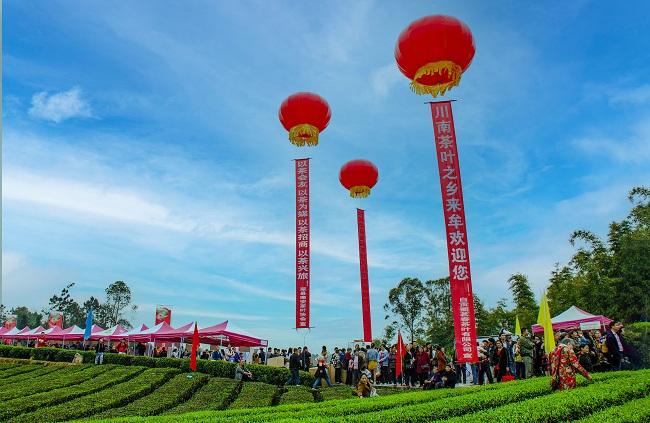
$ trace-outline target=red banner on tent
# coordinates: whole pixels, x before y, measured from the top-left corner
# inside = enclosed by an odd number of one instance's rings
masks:
[[[455,130],[450,101],[431,103],[431,107],[443,204],[449,265],[452,304],[454,319],[455,345],[459,362],[477,362],[476,330],[467,236],[467,232]]]
[[[48,322],[48,327],[51,328],[55,326],[58,326],[61,330],[63,327],[63,314],[59,312],[52,312],[49,317]]]
[[[296,159],[295,163],[296,183],[296,328],[310,328],[309,314],[310,286],[310,224],[309,191],[309,159]]]
[[[364,342],[372,342],[370,306],[369,285],[367,258],[365,222],[365,217],[364,210],[357,208],[358,237],[359,243],[360,270],[361,286],[362,314],[364,338]]]
[[[155,325],[157,325],[163,322],[168,323],[166,324],[171,325],[171,317],[172,311],[170,308],[163,306],[158,306],[156,307],[155,318]]]
[[[4,327],[8,330],[10,330],[16,327],[17,323],[17,316],[13,315],[7,315],[4,322]]]

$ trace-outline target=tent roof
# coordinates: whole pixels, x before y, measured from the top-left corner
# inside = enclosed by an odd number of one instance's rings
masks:
[[[613,321],[610,319],[601,315],[593,315],[575,306],[568,307],[568,309],[551,319],[552,326],[554,331],[561,329],[565,329],[575,327],[579,327],[581,323],[594,322],[598,322],[603,327]],[[533,333],[538,333],[543,332],[542,326],[538,324],[532,326]]]
[[[122,334],[128,331],[118,324],[113,327],[100,331],[93,331],[88,339],[91,340],[98,340],[102,338],[111,339],[119,339],[123,338]]]

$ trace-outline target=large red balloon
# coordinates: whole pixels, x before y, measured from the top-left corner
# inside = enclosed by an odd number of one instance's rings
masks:
[[[324,98],[316,94],[308,92],[298,92],[285,99],[282,103],[279,110],[279,119],[285,129],[289,131],[289,140],[294,144],[298,146],[314,146],[318,144],[319,133],[323,131],[327,126],[331,117],[331,111],[328,103]]]
[[[339,180],[344,187],[350,191],[350,196],[354,198],[365,198],[370,194],[370,190],[374,187],[378,180],[378,169],[373,163],[367,160],[357,159],[346,163],[341,168],[339,175]]]
[[[442,15],[430,15],[413,22],[399,35],[395,49],[395,58],[401,72],[412,81],[410,85],[412,90],[418,94],[444,95],[446,91],[459,84],[462,73],[468,68],[472,61],[476,50],[472,33],[467,25],[454,17]]]

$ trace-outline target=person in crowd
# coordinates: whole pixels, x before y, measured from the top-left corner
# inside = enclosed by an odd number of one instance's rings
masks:
[[[104,356],[104,354],[106,350],[106,346],[103,338],[100,338],[96,346],[95,347],[95,364],[103,364]]]
[[[620,322],[611,322],[610,329],[606,332],[605,343],[607,350],[607,358],[613,372],[614,371],[621,370],[621,362],[623,361],[625,352],[624,345],[620,332],[624,325]]]
[[[309,351],[307,346],[304,346],[304,347],[300,356],[302,365],[301,369],[308,372],[311,366],[312,362],[311,354]]]
[[[478,355],[479,359],[478,368],[478,384],[482,385],[485,383],[493,384],[492,372],[490,368],[490,357],[488,349],[488,340],[483,340],[478,348]],[[484,380],[487,376],[487,382]]]
[[[589,345],[590,344],[584,343],[580,344],[577,356],[579,360],[579,364],[589,373],[593,373],[593,365],[591,359],[591,353]]]
[[[365,368],[364,358],[360,350],[356,349],[354,352],[353,363],[353,385],[357,385],[360,379],[362,370]]]
[[[358,395],[360,399],[366,398],[371,396],[372,389],[373,389],[369,379],[365,374],[361,376],[357,386]]]
[[[435,389],[446,388],[454,388],[456,383],[457,377],[456,373],[450,364],[446,364],[445,369],[441,372],[439,372],[440,376],[440,382],[436,382]]]
[[[258,356],[259,360],[259,364],[266,364],[266,354],[263,348],[259,348]]]
[[[435,345],[433,346],[435,353],[435,357],[437,364],[438,371],[440,371],[444,370],[447,363],[447,359],[445,354],[443,350],[440,345]]]
[[[510,332],[509,327],[509,323],[506,321],[502,321],[501,324],[502,326],[499,332],[499,335],[503,334],[507,332],[509,333]]]
[[[347,360],[346,384],[346,385],[350,386],[354,386],[354,367],[355,357],[354,353],[350,351],[351,349],[352,348],[348,348],[348,353],[346,353],[346,357],[350,356]]]
[[[574,348],[577,347],[577,343],[568,336],[560,341],[560,344],[551,352],[549,360],[551,378],[551,385],[558,390],[574,389],[577,385],[575,374],[577,372],[589,380],[593,380],[590,374],[580,365],[579,360],[574,352]]]
[[[235,361],[235,357],[234,356],[235,352],[230,343],[229,343],[225,349],[224,350],[224,357],[226,361],[233,362]]]
[[[601,372],[605,371],[610,370],[609,364],[603,350],[604,344],[604,338],[600,330],[593,330],[591,336],[593,342],[595,353],[595,359],[592,360],[592,364],[595,372]]]
[[[45,347],[47,344],[47,340],[46,336],[44,332],[41,332],[41,333],[37,339],[36,348]]]
[[[388,365],[389,365],[389,357],[390,353],[387,349],[385,344],[382,344],[379,351],[377,367],[377,373],[381,376],[379,381],[381,385],[389,384],[390,380],[390,373]]]
[[[300,359],[298,353],[299,349],[295,349],[292,353],[289,360],[289,368],[291,375],[289,379],[284,385],[290,385],[295,384],[296,386],[300,385],[300,378],[299,371],[301,367]]]
[[[144,356],[146,351],[146,347],[142,342],[138,342],[135,348],[136,354],[136,355],[140,356]]]
[[[252,374],[246,367],[244,358],[240,358],[240,359],[235,371],[235,379],[239,381],[245,382],[248,381],[252,381]]]
[[[179,352],[177,347],[174,347],[171,354],[171,357],[176,358],[180,358],[179,356]]]
[[[432,374],[430,378],[426,380],[422,388],[422,389],[427,390],[436,389],[436,384],[442,382],[441,376],[441,372],[438,371],[437,367],[433,367],[432,370]]]
[[[372,373],[371,383],[376,383],[375,376],[376,370],[378,366],[378,351],[375,347],[375,343],[371,343],[369,347],[366,352],[366,357],[365,357],[367,365],[368,370]]]
[[[533,354],[533,374],[536,378],[542,375],[541,369],[542,367],[542,358],[544,354],[544,346],[542,341],[540,337],[536,335],[533,340],[534,345]]]
[[[414,363],[416,359],[412,354],[411,350],[407,350],[402,358],[402,378],[403,384],[407,387],[415,386],[415,374]]]
[[[534,365],[533,352],[535,348],[535,344],[530,338],[530,333],[528,328],[522,328],[522,335],[518,338],[517,342],[521,358],[524,368],[524,374],[521,379],[525,378],[528,379],[533,377],[534,371]]]
[[[116,352],[119,354],[127,354],[128,350],[128,345],[126,341],[126,339],[122,338],[119,343],[116,347]]]
[[[428,353],[420,346],[416,355],[416,372],[418,384],[421,388],[424,384],[424,381],[427,379],[430,368],[430,357]]]
[[[330,361],[332,364],[334,368],[335,372],[335,383],[338,384],[342,384],[342,363],[340,359],[340,352],[338,347],[335,347],[334,352],[331,356]]]
[[[210,360],[222,360],[223,358],[223,357],[219,349],[215,349],[212,353],[210,357]]]
[[[389,382],[395,387],[397,383],[396,373],[397,361],[397,349],[394,345],[393,347],[391,347],[388,359],[389,377]]]
[[[507,352],[503,345],[501,338],[495,341],[496,347],[494,351],[493,362],[496,363],[494,369],[494,375],[497,382],[501,382],[502,377],[509,372],[509,364]]]
[[[316,379],[312,386],[312,390],[317,390],[317,387],[320,385],[323,378],[327,383],[330,388],[333,387],[328,372],[328,367],[326,361],[326,356],[320,355],[317,359],[317,368],[315,374]],[[325,349],[324,351],[326,354],[327,352]]]

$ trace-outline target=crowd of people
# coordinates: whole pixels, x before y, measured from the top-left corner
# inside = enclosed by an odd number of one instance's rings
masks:
[[[583,330],[572,328],[555,332],[556,348],[550,352],[545,352],[543,339],[539,335],[532,336],[526,327],[519,337],[511,333],[507,322],[503,322],[499,335],[482,340],[477,346],[478,363],[459,363],[454,354],[450,356],[441,345],[412,343],[406,345],[403,357],[398,357],[397,346],[383,343],[377,347],[374,343],[345,348],[336,347],[330,353],[324,345],[319,354],[312,354],[306,346],[281,350],[277,348],[260,348],[246,354],[230,345],[212,350],[198,350],[198,358],[209,360],[223,360],[237,363],[236,378],[243,381],[252,380],[253,374],[246,366],[246,361],[266,365],[269,359],[282,356],[281,362],[290,369],[291,376],[286,385],[300,385],[300,370],[307,371],[316,366],[313,389],[317,389],[323,380],[331,387],[335,384],[352,386],[357,389],[361,398],[375,393],[374,386],[396,386],[426,389],[454,388],[458,383],[480,385],[503,381],[505,376],[516,379],[552,376],[552,384],[558,389],[568,389],[576,386],[575,374],[579,373],[589,379],[592,372],[627,369],[631,366],[627,357],[635,352],[625,343],[624,328],[622,322],[612,322],[608,331],[604,334],[599,330]],[[131,347],[125,339],[111,344],[101,339],[93,344],[69,343],[67,348],[95,350],[95,364],[102,364],[105,352],[162,357],[189,358],[191,350],[174,347],[170,353],[164,345],[157,346],[140,343]],[[36,341],[36,347],[51,346],[43,332]],[[329,379],[329,363],[334,369],[334,382]],[[401,360],[401,373],[397,375],[398,361]]]

